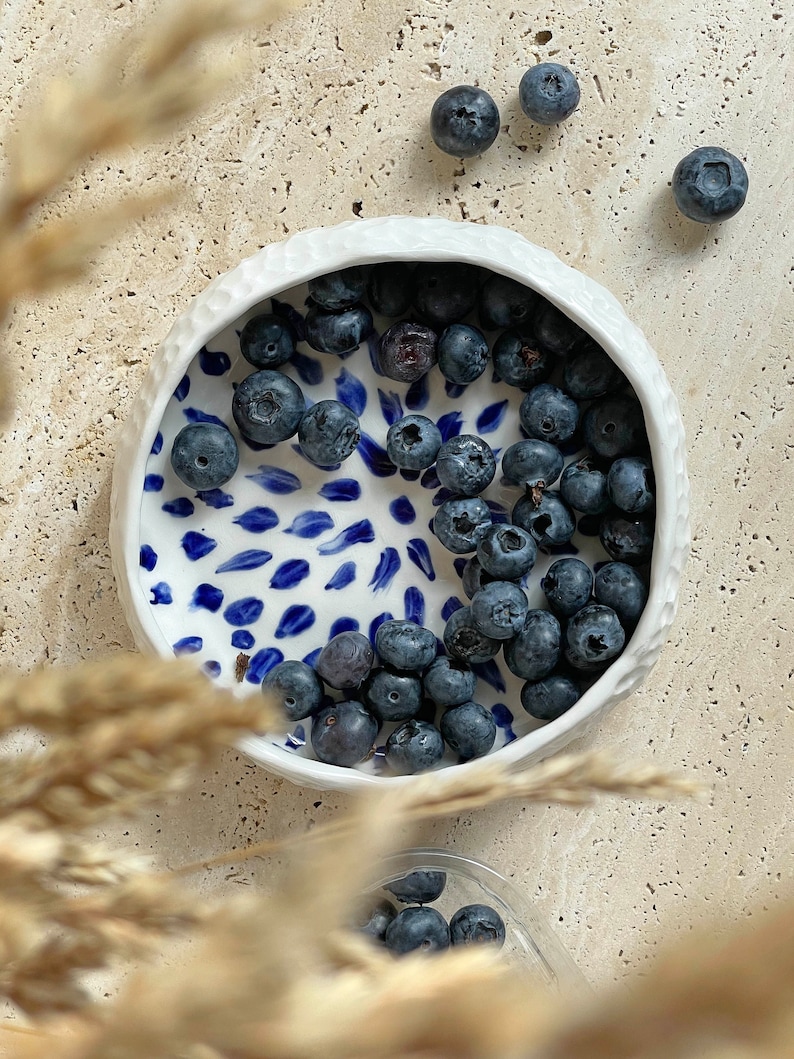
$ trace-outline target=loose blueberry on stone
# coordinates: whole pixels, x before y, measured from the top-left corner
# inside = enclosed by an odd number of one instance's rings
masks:
[[[450,551],[456,554],[463,554],[474,551],[481,536],[492,523],[491,512],[484,500],[479,497],[451,498],[440,505],[433,520],[433,530],[439,541]]]
[[[433,141],[443,152],[458,158],[468,158],[481,154],[493,144],[499,132],[500,120],[498,109],[492,97],[479,87],[461,85],[449,89],[439,96],[432,107],[430,119],[430,130]]]
[[[262,684],[263,693],[272,696],[291,722],[306,718],[319,708],[323,697],[323,687],[316,671],[303,661],[295,660],[286,660],[279,663],[265,675]]]
[[[502,642],[483,633],[474,622],[470,607],[464,607],[455,611],[448,619],[443,634],[443,641],[448,654],[471,665],[486,662],[497,654]]]
[[[471,599],[471,610],[472,618],[477,628],[488,636],[500,640],[506,640],[517,634],[523,626],[529,608],[526,596],[520,587],[509,581],[492,581],[481,588]]]
[[[373,898],[360,909],[356,925],[359,931],[377,941],[384,942],[386,930],[398,913],[395,907],[387,898]]]
[[[321,679],[329,686],[336,689],[357,688],[365,681],[371,670],[374,662],[374,649],[365,635],[355,631],[343,631],[331,638],[321,651],[316,663],[316,670]]]
[[[545,381],[551,373],[554,365],[554,359],[550,353],[539,348],[532,331],[523,326],[503,331],[493,344],[492,359],[495,372],[500,379],[509,385],[528,391],[534,386]]]
[[[553,563],[540,583],[551,611],[560,618],[569,618],[590,601],[593,589],[593,573],[589,566],[580,560],[572,557],[566,557]]]
[[[371,672],[362,689],[364,703],[377,719],[383,722],[405,721],[418,715],[422,705],[422,688],[419,676],[407,673],[398,673],[386,668],[375,668]]]
[[[597,515],[605,513],[610,508],[610,501],[607,489],[607,475],[597,466],[591,457],[585,456],[565,466],[560,483],[560,494],[568,505],[584,514]]]
[[[416,266],[414,275],[415,283],[414,307],[420,315],[430,326],[439,331],[453,323],[458,322],[474,308],[479,290],[479,273],[476,267],[467,263],[449,262],[422,262]]]
[[[309,295],[316,304],[322,308],[334,312],[350,308],[362,299],[366,285],[366,278],[363,269],[356,265],[308,280]]]
[[[563,356],[570,352],[576,344],[580,342],[586,337],[586,333],[573,321],[553,304],[544,300],[536,313],[533,325],[534,335],[539,348],[551,354],[558,356]]]
[[[170,459],[172,468],[179,479],[190,488],[196,490],[210,490],[221,486],[231,479],[237,470],[239,459],[237,442],[229,430],[219,424],[200,422],[186,425],[179,431],[173,443]]]
[[[633,567],[621,562],[610,562],[603,565],[596,573],[594,591],[596,601],[611,608],[616,612],[621,623],[626,629],[633,628],[638,622],[647,601],[648,590],[642,577]]]
[[[563,385],[565,390],[578,401],[590,400],[619,390],[627,381],[624,374],[602,347],[591,340],[574,350],[567,358],[563,370]]]
[[[444,741],[439,730],[430,723],[413,719],[405,722],[395,729],[387,739],[385,757],[390,768],[399,775],[411,775],[431,768],[439,763],[444,751]]]
[[[437,642],[434,633],[429,629],[410,620],[404,619],[388,619],[379,626],[375,636],[375,648],[382,662],[397,669],[412,672],[422,670],[432,662],[436,655]]]
[[[560,624],[556,617],[547,610],[535,609],[528,612],[523,628],[516,637],[504,644],[504,658],[508,667],[513,674],[525,680],[534,681],[542,679],[552,672],[559,660],[561,648],[561,633]]]
[[[412,303],[414,291],[413,268],[406,262],[397,261],[376,264],[372,267],[367,284],[367,295],[372,308],[381,315],[394,318],[406,314]]]
[[[599,534],[602,545],[612,559],[634,566],[643,565],[651,558],[655,525],[653,517],[646,514],[637,516],[627,515],[619,512],[606,515],[602,520]]]
[[[296,433],[301,419],[305,411],[305,400],[302,390],[293,380],[279,371],[265,369],[248,375],[235,390],[232,402],[232,410],[235,421],[242,434],[253,441],[262,444],[275,444],[291,437]]]
[[[537,558],[537,545],[530,533],[518,526],[510,524],[495,524],[486,530],[477,545],[477,558],[485,572],[493,577],[505,580],[518,580],[531,571]]]
[[[613,460],[624,455],[636,454],[648,448],[642,409],[636,397],[626,394],[607,395],[593,402],[582,417],[582,427],[585,444],[595,455],[605,459]]]
[[[480,704],[473,701],[468,701],[462,704],[451,707],[445,711],[440,720],[440,731],[446,743],[465,761],[485,756],[492,748],[496,738],[496,725],[492,714]]]
[[[240,350],[243,357],[257,369],[276,368],[287,362],[296,350],[296,335],[291,325],[283,318],[270,314],[261,314],[251,318],[244,326],[240,334]]]
[[[403,321],[389,327],[380,337],[377,354],[380,369],[386,377],[401,382],[412,383],[424,376],[437,361],[437,333],[425,324],[408,321]]]
[[[528,392],[522,400],[519,410],[519,416],[522,427],[529,436],[557,445],[571,439],[577,430],[579,419],[579,407],[577,402],[557,387],[548,383],[541,383]]]
[[[311,731],[311,744],[318,759],[328,764],[348,767],[360,763],[372,753],[378,729],[378,721],[359,701],[344,700],[321,709],[314,715]]]
[[[591,604],[578,612],[568,622],[565,633],[565,656],[568,662],[577,669],[588,670],[599,669],[619,655],[623,649],[625,642],[625,632],[614,610],[601,604]]]
[[[424,869],[418,869],[384,886],[400,903],[422,905],[436,901],[445,890],[447,880],[446,873],[440,870]]]
[[[531,493],[520,498],[514,506],[511,514],[512,522],[531,534],[542,551],[570,541],[576,528],[576,520],[572,511],[558,493],[543,491],[539,501]]]
[[[306,340],[311,347],[317,351],[335,355],[341,355],[355,350],[373,329],[373,321],[369,309],[359,304],[338,312],[331,312],[314,305],[309,308],[305,320]]]
[[[400,955],[419,950],[431,952],[449,949],[450,939],[448,923],[436,909],[424,906],[410,906],[401,911],[389,925],[385,933],[384,942],[387,949]]]
[[[317,402],[304,413],[298,428],[298,440],[302,453],[314,464],[323,467],[332,466],[347,459],[356,448],[360,440],[359,419],[350,408],[336,400],[329,399]]]
[[[436,424],[421,414],[410,414],[398,420],[389,427],[387,434],[386,448],[389,459],[398,467],[410,470],[421,470],[431,466],[435,462],[438,451],[442,443],[442,435]]]
[[[580,97],[580,90],[577,79],[570,69],[556,63],[540,63],[526,71],[522,77],[519,86],[519,100],[522,111],[534,122],[543,125],[553,125],[564,121],[571,116],[579,105]]]
[[[502,469],[504,476],[510,483],[521,486],[526,490],[538,488],[542,489],[551,486],[557,479],[563,469],[564,457],[558,448],[551,443],[534,438],[530,438],[512,444],[504,452],[502,458]]]
[[[486,280],[479,293],[478,302],[478,314],[481,325],[487,330],[511,328],[527,324],[532,318],[539,297],[532,289],[514,280],[500,274],[491,274]]]
[[[422,678],[423,688],[426,695],[440,706],[449,706],[458,705],[471,699],[475,691],[477,680],[476,674],[463,661],[441,654],[429,665]]]
[[[441,333],[438,343],[438,366],[442,374],[448,381],[461,385],[467,385],[483,374],[490,360],[488,343],[483,334],[476,328],[466,324],[456,323],[449,326]]]
[[[452,492],[464,497],[473,497],[484,491],[494,478],[496,467],[495,457],[488,443],[478,436],[470,434],[461,434],[451,438],[440,446],[436,459],[436,472],[441,484]]]
[[[748,176],[743,163],[734,155],[720,147],[703,147],[695,150],[683,158],[677,165],[673,175],[672,186],[673,196],[677,207],[685,217],[703,224],[710,224],[730,219],[740,210],[745,201],[748,188]]]
[[[495,909],[482,903],[474,903],[462,907],[455,912],[449,923],[450,939],[453,946],[476,944],[492,944],[502,948],[506,937],[506,931],[503,919]]]
[[[523,686],[520,693],[520,701],[525,711],[531,716],[539,720],[548,721],[555,720],[573,706],[580,696],[579,688],[571,679],[561,674],[553,673],[538,681],[527,681]]]
[[[623,511],[632,514],[639,514],[652,508],[655,501],[653,471],[649,461],[643,457],[630,456],[617,459],[610,467],[607,478],[607,489],[612,502]]]

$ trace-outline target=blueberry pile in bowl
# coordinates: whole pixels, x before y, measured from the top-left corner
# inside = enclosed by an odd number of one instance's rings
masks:
[[[270,684],[284,702],[284,730],[250,737],[245,752],[290,777],[319,786],[354,786],[500,753],[519,761],[569,737],[633,688],[654,661],[672,616],[687,536],[683,442],[674,399],[650,349],[607,292],[509,231],[409,217],[307,233],[265,250],[215,282],[176,325],[149,373],[120,446],[114,488],[114,562],[126,612],[140,645],[194,657],[211,678],[244,691]],[[314,237],[325,244],[324,267],[288,251],[310,247]]]

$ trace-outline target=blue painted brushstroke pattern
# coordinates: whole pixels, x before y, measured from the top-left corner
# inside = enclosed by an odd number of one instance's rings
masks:
[[[423,626],[425,619],[425,601],[423,593],[415,586],[409,586],[404,593],[404,599],[405,619]]]
[[[185,497],[181,497],[170,501],[165,502],[162,506],[162,510],[173,517],[178,518],[186,518],[192,515],[194,511],[194,506],[190,499]]]
[[[367,404],[367,394],[366,389],[360,380],[343,367],[335,380],[337,400],[352,410],[357,416],[361,416]]]
[[[186,373],[180,381],[173,393],[175,399],[180,402],[184,401],[190,390],[190,378]]]
[[[197,531],[188,531],[182,538],[180,543],[187,557],[191,561],[196,561],[207,555],[217,547],[217,541]]]
[[[455,596],[451,596],[446,600],[441,609],[441,614],[442,618],[446,623],[452,614],[463,607],[464,605],[459,598]]]
[[[361,543],[368,543],[374,540],[375,536],[373,528],[369,519],[363,519],[347,527],[329,542],[319,546],[318,551],[320,555],[332,555],[337,554],[354,545]]]
[[[322,366],[318,360],[303,353],[297,351],[290,357],[290,363],[295,369],[301,381],[306,385],[311,386],[315,386],[321,383],[324,376],[324,372]]]
[[[201,609],[205,609],[210,612],[214,613],[218,611],[223,602],[224,594],[222,590],[218,587],[208,583],[200,583],[193,592],[189,606],[190,610]]]
[[[304,318],[301,313],[288,303],[283,302],[272,296],[271,305],[273,314],[287,320],[293,328],[299,341],[304,341],[306,337],[305,323]]]
[[[375,617],[371,622],[369,627],[368,636],[370,642],[374,645],[376,633],[382,623],[393,620],[393,614],[389,612],[383,612]]]
[[[196,497],[208,506],[215,509],[222,509],[234,505],[234,497],[230,494],[225,492],[219,488],[197,491]]]
[[[504,680],[496,662],[491,658],[487,662],[474,664],[471,667],[478,677],[490,685],[501,694],[505,693],[506,687]]]
[[[152,595],[151,601],[152,605],[167,605],[173,602],[172,592],[170,586],[165,582],[159,582],[149,588]]]
[[[357,451],[372,474],[378,477],[388,477],[394,475],[397,469],[388,456],[386,450],[382,447],[370,436],[362,431]]]
[[[203,646],[203,639],[199,636],[187,636],[182,638],[173,644],[173,650],[176,655],[190,654],[199,652]]]
[[[226,373],[231,368],[231,361],[228,355],[222,351],[208,351],[205,345],[200,351],[198,355],[200,368],[204,374],[211,376],[218,377]]]
[[[164,483],[164,478],[160,475],[152,473],[145,476],[143,487],[144,492],[158,492],[162,490]]]
[[[369,583],[375,592],[383,590],[389,587],[401,566],[401,560],[396,549],[389,546],[384,549]]]
[[[140,566],[148,572],[152,572],[157,564],[158,558],[157,554],[149,544],[141,545],[139,558]]]
[[[508,407],[508,402],[506,399],[489,405],[481,412],[476,421],[476,432],[480,435],[495,431],[502,423]]]
[[[327,512],[310,510],[298,514],[289,527],[285,528],[283,532],[294,535],[303,539],[314,539],[334,526],[334,520]]]
[[[455,410],[442,415],[438,420],[437,425],[442,437],[442,441],[446,441],[453,437],[460,435],[462,428],[462,416],[459,411]]]
[[[315,623],[316,616],[312,608],[304,604],[289,606],[282,615],[274,634],[276,639],[282,639],[295,636],[309,628]]]
[[[419,411],[427,406],[429,399],[429,391],[427,377],[428,376],[424,375],[410,385],[405,397],[405,403],[408,408],[413,411]]]
[[[305,559],[292,559],[284,562],[276,569],[268,586],[273,589],[288,589],[294,587],[310,575],[310,565]]]
[[[157,455],[161,452],[163,445],[163,437],[162,433],[158,431],[155,438],[150,451],[152,455]]]
[[[325,590],[336,590],[344,588],[355,580],[356,574],[356,564],[352,561],[347,561],[340,566],[334,573],[325,586]]]
[[[278,467],[270,465],[260,465],[257,473],[245,476],[267,491],[279,495],[285,495],[293,492],[301,488],[301,482],[297,475]]]
[[[205,412],[196,408],[190,407],[183,409],[183,413],[189,423],[210,423],[221,426],[228,430],[227,424],[221,419],[213,414]]]
[[[235,601],[227,606],[223,612],[223,617],[228,624],[235,626],[245,626],[253,624],[258,620],[264,609],[264,605],[261,600],[252,596],[248,596]]]
[[[272,508],[264,506],[257,506],[249,509],[232,521],[250,533],[258,534],[275,527],[279,521],[278,515]]]
[[[416,513],[414,508],[409,499],[406,495],[402,495],[390,501],[389,508],[390,513],[396,522],[402,525],[407,525],[413,523],[416,518]]]
[[[216,568],[216,573],[225,573],[235,571],[245,571],[259,568],[271,560],[273,556],[271,552],[261,549],[247,549],[236,554]]]
[[[260,684],[267,673],[278,664],[284,660],[284,655],[277,647],[267,647],[254,654],[250,660],[248,669],[245,676],[246,681],[256,685]]]
[[[406,548],[408,558],[425,574],[429,581],[434,581],[436,577],[429,549],[425,541],[421,538],[414,538],[408,541]]]
[[[359,631],[359,623],[357,619],[347,616],[341,616],[333,622],[329,631],[329,640],[340,633],[348,631]]]
[[[378,388],[378,394],[381,411],[384,419],[389,427],[402,418],[404,414],[401,402],[399,397],[396,393],[392,392],[387,393]]]
[[[327,482],[320,488],[318,492],[320,496],[329,501],[334,502],[348,502],[358,500],[361,494],[361,487],[357,480],[350,478],[343,478]]]
[[[231,635],[231,645],[237,649],[247,651],[255,644],[255,638],[249,630],[238,629]]]

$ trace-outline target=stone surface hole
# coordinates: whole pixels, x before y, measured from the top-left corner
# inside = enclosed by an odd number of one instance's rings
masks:
[[[553,33],[548,30],[538,31],[535,37],[535,43],[540,46],[548,44],[552,39]]]

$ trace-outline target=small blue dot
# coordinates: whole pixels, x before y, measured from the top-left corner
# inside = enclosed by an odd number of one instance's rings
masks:
[[[231,637],[231,645],[236,648],[243,650],[247,650],[251,648],[255,642],[255,637],[247,630],[236,630]]]
[[[215,678],[219,676],[221,672],[221,666],[219,662],[214,660],[206,661],[202,666],[202,670],[211,677]]]
[[[245,597],[228,605],[223,613],[223,618],[232,626],[243,626],[253,624],[258,620],[264,609],[264,603],[256,597]]]
[[[149,544],[143,544],[140,549],[140,557],[139,561],[141,567],[149,572],[153,571],[157,563],[158,558],[157,554]]]
[[[143,488],[145,492],[158,492],[162,490],[164,483],[164,477],[158,474],[148,474],[145,476]]]
[[[173,644],[173,650],[176,655],[189,654],[195,653],[201,650],[203,646],[203,639],[199,636],[186,636],[179,640]]]

